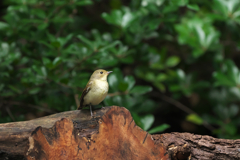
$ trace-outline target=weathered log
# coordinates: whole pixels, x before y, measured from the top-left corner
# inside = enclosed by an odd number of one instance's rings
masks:
[[[0,124],[0,159],[15,159],[19,160],[23,159],[34,160],[52,159],[63,160],[67,159],[71,160],[90,159],[156,159],[166,160],[169,159],[178,160],[193,159],[191,160],[202,159],[209,159],[228,160],[240,159],[240,140],[232,140],[218,139],[208,136],[204,136],[187,133],[169,133],[158,135],[151,135],[139,128],[133,120],[129,111],[122,107],[115,107],[107,107],[95,111],[93,119],[90,115],[88,110],[79,110],[60,113],[45,117],[29,121]]]
[[[167,133],[159,135],[152,135],[153,139],[154,139],[155,143],[160,143],[164,145],[167,149],[173,160],[182,160],[185,158],[183,157],[188,157],[192,160],[239,160],[240,158],[240,140],[219,139],[211,137],[212,136],[202,135],[196,135],[189,133],[179,133],[173,132],[175,133]]]

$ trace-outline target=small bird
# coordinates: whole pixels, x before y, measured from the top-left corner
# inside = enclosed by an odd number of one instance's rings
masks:
[[[82,93],[80,100],[80,104],[78,108],[78,110],[82,109],[85,106],[89,106],[91,115],[92,117],[92,105],[97,105],[103,101],[107,95],[109,87],[107,80],[107,76],[113,71],[108,71],[101,69],[99,69],[95,71],[94,72],[91,76],[85,88]]]

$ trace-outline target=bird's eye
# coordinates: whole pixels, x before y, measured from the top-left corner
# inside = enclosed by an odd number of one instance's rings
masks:
[[[100,72],[100,74],[103,74],[103,72]]]

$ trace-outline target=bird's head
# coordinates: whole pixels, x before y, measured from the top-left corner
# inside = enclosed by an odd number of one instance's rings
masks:
[[[91,75],[90,80],[107,80],[107,76],[113,71],[108,71],[101,69],[97,69],[99,70],[93,71],[95,72]]]

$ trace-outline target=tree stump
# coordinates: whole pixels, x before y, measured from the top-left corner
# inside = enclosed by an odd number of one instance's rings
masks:
[[[220,159],[230,159],[232,160],[240,158],[240,140],[230,140],[218,139],[208,136],[204,136],[187,133],[169,133],[158,135],[150,135],[137,126],[133,120],[129,111],[123,107],[112,106],[114,107],[107,107],[94,111],[94,117],[91,117],[88,110],[79,110],[60,113],[37,119],[29,121],[0,124],[0,159],[13,160],[63,160],[106,159],[130,159],[137,160],[146,159],[172,160]]]

